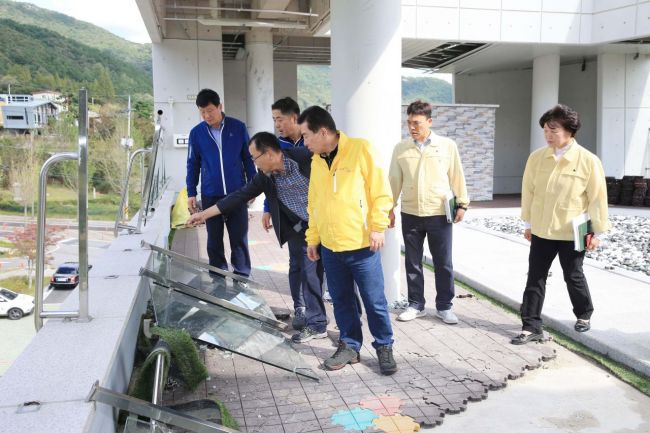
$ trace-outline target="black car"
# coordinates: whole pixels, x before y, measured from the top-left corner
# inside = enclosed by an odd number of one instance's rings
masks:
[[[78,285],[79,279],[79,266],[77,262],[65,262],[59,266],[50,279],[50,285],[54,288],[62,288],[73,289]],[[88,265],[88,269],[92,269],[92,265]]]

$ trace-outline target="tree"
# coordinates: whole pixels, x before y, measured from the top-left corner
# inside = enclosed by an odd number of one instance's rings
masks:
[[[10,89],[12,85],[13,86],[17,85],[19,82],[17,78],[15,76],[11,75],[5,75],[1,77],[0,78],[0,87],[5,88],[7,89],[7,93],[11,93]]]
[[[16,200],[23,204],[25,219],[27,216],[27,207],[31,206],[33,216],[34,212],[34,203],[38,185],[38,170],[40,166],[35,146],[26,143],[26,147],[19,152],[16,148],[16,156],[13,160],[9,172],[9,178],[11,186],[15,188],[14,193],[17,195]]]
[[[29,224],[25,226],[17,228],[8,237],[10,241],[14,244],[14,253],[22,257],[27,257],[27,263],[28,285],[30,292],[32,288],[32,273],[36,258],[37,252],[37,224]],[[63,236],[63,228],[59,226],[48,226],[44,237],[46,253],[45,258],[45,263],[49,263],[53,258],[47,254],[48,248],[57,244]]]

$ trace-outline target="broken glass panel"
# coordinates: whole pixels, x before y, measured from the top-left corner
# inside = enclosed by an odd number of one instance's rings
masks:
[[[150,270],[170,282],[177,282],[203,292],[207,294],[226,301],[236,306],[253,311],[274,321],[276,326],[280,329],[287,327],[284,323],[276,321],[271,309],[262,297],[240,280],[235,280],[225,275],[213,274],[202,268],[190,260],[182,261],[178,258],[176,253],[168,252],[164,250],[153,250],[152,255]]]
[[[193,338],[203,342],[313,379],[320,380],[305,362],[301,355],[293,349],[287,339],[274,327],[264,322],[243,315],[219,305],[209,303],[171,288],[163,286],[153,279],[147,278],[151,292],[151,296],[158,325],[186,329]]]

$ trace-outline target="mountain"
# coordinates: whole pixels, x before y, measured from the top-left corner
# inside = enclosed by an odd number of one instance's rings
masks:
[[[331,78],[330,67],[325,65],[300,65],[298,68],[298,102],[301,108],[305,108],[312,105],[317,105],[324,106],[331,103]],[[452,103],[452,88],[451,84],[443,80],[432,77],[402,77],[402,104],[406,105],[417,99],[422,99],[434,103]]]
[[[64,37],[78,42],[86,46],[111,53],[114,57],[135,65],[151,74],[151,44],[141,44],[130,42],[115,35],[104,29],[83,21],[77,20],[67,15],[41,8],[29,3],[22,3],[9,0],[0,0],[0,17],[20,23],[47,29]]]
[[[126,61],[109,51],[93,48],[47,29],[35,26],[22,24],[12,20],[0,19],[0,76],[10,76],[15,79],[12,85],[16,92],[29,92],[40,89],[60,90],[66,93],[75,93],[80,86],[86,86],[99,98],[109,98],[115,94],[138,93],[152,93],[151,73],[136,65]]]

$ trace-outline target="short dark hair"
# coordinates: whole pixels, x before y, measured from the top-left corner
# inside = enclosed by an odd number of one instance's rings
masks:
[[[571,132],[571,136],[574,137],[581,126],[581,122],[578,113],[570,107],[562,104],[558,104],[544,113],[539,120],[539,124],[543,129],[546,124],[559,124],[563,128]]]
[[[298,116],[300,115],[300,109],[298,103],[290,97],[286,97],[278,100],[274,102],[271,106],[272,110],[278,110],[284,115],[289,115],[294,114]]]
[[[407,115],[424,115],[428,119],[432,117],[432,107],[430,103],[421,100],[417,100],[408,105],[407,110]]]
[[[211,103],[215,105],[215,106],[219,106],[221,102],[219,96],[217,92],[211,89],[202,89],[197,95],[196,99],[196,103],[197,107],[203,108],[207,107]]]
[[[265,153],[266,151],[271,150],[276,152],[280,152],[281,148],[278,140],[276,136],[269,132],[257,132],[250,140],[249,145],[252,144],[254,145],[256,150],[261,153]]]
[[[300,115],[297,122],[298,124],[302,124],[306,122],[309,130],[315,133],[319,131],[321,128],[325,128],[330,131],[336,133],[337,129],[334,120],[328,111],[319,106],[311,106],[304,110]]]

